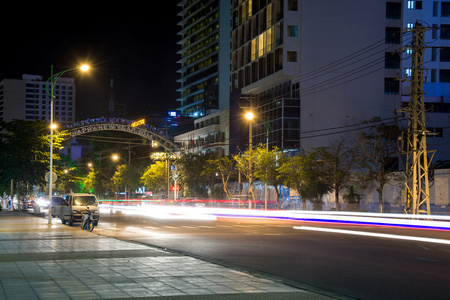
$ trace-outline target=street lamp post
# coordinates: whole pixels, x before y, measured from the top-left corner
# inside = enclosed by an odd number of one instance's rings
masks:
[[[53,194],[52,188],[53,180],[52,176],[53,170],[53,132],[56,126],[53,123],[53,111],[54,103],[53,105],[54,93],[54,86],[57,81],[64,73],[76,70],[80,70],[84,72],[89,69],[89,65],[82,65],[82,67],[69,69],[55,74],[53,74],[53,65],[51,65],[51,74],[50,78],[46,81],[46,88],[47,92],[50,96],[50,152],[49,181],[49,201],[48,220],[48,224],[51,225],[52,223],[51,219],[52,209],[52,192]],[[50,89],[49,87],[50,84]]]
[[[246,118],[249,122],[249,151],[252,151],[252,121],[254,117],[254,114],[251,112],[247,112],[245,115]]]
[[[252,138],[253,140],[252,133],[252,122],[255,117],[253,113],[254,112],[249,111],[245,113],[245,117],[249,122],[249,147],[250,155],[252,152]],[[266,128],[266,152],[268,152],[269,134],[269,130],[270,126],[268,122],[265,122],[264,125]],[[267,182],[265,182],[264,196],[265,202],[265,209],[267,209],[267,197],[268,195]],[[251,161],[249,162],[250,166],[250,171],[251,169]]]
[[[249,121],[249,151],[250,155],[249,162],[249,175],[253,178],[252,167],[252,121],[254,117],[254,116],[253,112],[249,111],[245,114],[246,119]],[[251,185],[253,185],[253,180],[251,180],[249,179],[249,209],[251,209],[251,202],[250,197],[253,196],[253,190],[250,186]],[[250,196],[250,191],[252,191],[251,194]]]

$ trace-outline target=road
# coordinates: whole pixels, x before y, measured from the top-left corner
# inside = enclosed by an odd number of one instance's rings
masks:
[[[148,216],[144,216],[117,211],[102,212],[100,224],[94,231],[98,234],[139,242],[186,254],[253,272],[260,272],[280,278],[284,281],[302,287],[314,287],[358,299],[445,299],[450,297],[450,231],[377,226],[300,221],[288,221],[279,219],[235,218],[224,217],[212,218],[208,216],[186,216],[175,214],[156,213]],[[435,239],[430,241],[404,240],[394,237],[422,237]],[[353,235],[364,232],[389,235],[386,237]],[[317,229],[345,230],[341,232],[315,231]],[[437,243],[441,240],[448,244]]]

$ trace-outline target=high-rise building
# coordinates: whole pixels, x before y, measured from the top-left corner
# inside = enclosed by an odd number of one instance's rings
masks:
[[[409,101],[409,76],[411,72],[411,50],[407,48],[411,41],[411,36],[408,30],[418,20],[422,20],[429,29],[426,34],[425,62],[426,66],[425,87],[429,130],[435,134],[428,139],[431,149],[437,149],[436,159],[448,158],[448,137],[450,86],[450,59],[447,54],[450,24],[446,20],[450,10],[450,1],[372,0],[344,0],[340,1],[326,0],[303,1],[293,0],[231,0],[231,21],[228,29],[231,33],[230,78],[230,99],[223,97],[219,98],[223,106],[228,108],[228,124],[220,123],[220,131],[233,132],[232,126],[241,128],[241,134],[248,134],[248,121],[243,117],[245,110],[252,110],[256,115],[251,124],[254,145],[267,143],[285,150],[308,149],[325,146],[365,127],[385,123],[392,123],[402,118],[398,111]],[[225,5],[230,1],[182,1],[183,12],[182,33],[192,33],[191,39],[183,34],[181,106],[180,110],[187,112],[187,108],[202,107],[190,110],[199,114],[206,112],[205,91],[211,89],[192,90],[193,82],[207,77],[192,62],[189,50],[194,39],[196,24],[203,24],[203,18],[190,19],[186,16],[199,16],[194,13],[211,5],[215,7]],[[217,141],[210,136],[191,134],[182,137],[186,145],[201,145],[194,150],[201,151],[205,149],[204,145],[211,145],[208,140]],[[209,126],[218,130],[217,118],[196,119],[196,130]],[[222,142],[229,145],[238,142],[227,134]],[[227,24],[221,22],[220,31],[225,36]],[[226,48],[225,43],[218,43],[219,49]],[[227,65],[225,57],[221,65]],[[191,92],[194,97],[187,100]]]
[[[407,106],[410,99],[411,61],[412,50],[409,46],[411,42],[411,29],[418,24],[425,26],[424,37],[424,51],[423,55],[424,69],[424,99],[426,111],[426,126],[429,133],[427,136],[427,148],[430,150],[436,150],[433,161],[446,160],[450,160],[450,40],[450,1],[414,1],[410,0],[404,2],[402,9],[403,13],[403,28],[405,28],[404,38],[405,44],[405,50],[402,54],[403,76],[406,80],[402,83],[402,104]]]
[[[175,141],[181,143],[187,151],[203,152],[210,151],[218,151],[222,153],[229,153],[225,141],[229,139],[229,133],[228,129],[229,121],[230,91],[230,16],[231,7],[230,1],[184,0],[179,2],[181,20],[178,24],[182,27],[179,33],[181,37],[179,44],[181,45],[180,56],[180,96],[177,100],[180,104],[178,110],[182,116],[195,118],[194,123],[194,130],[182,135],[175,137]]]
[[[24,120],[50,120],[50,96],[47,91],[47,82],[42,80],[42,76],[36,75],[23,75],[21,79],[4,79],[0,83],[0,120],[7,122],[17,119]],[[73,78],[59,78],[54,85],[53,93],[54,95],[54,122],[71,122],[75,120],[75,83]]]
[[[227,109],[229,104],[229,69],[230,39],[229,35],[230,7],[229,1],[184,0],[179,3],[181,20],[179,24],[181,28],[179,34],[181,38],[179,43],[181,47],[180,53],[181,57],[180,61],[181,67],[179,71],[181,77],[179,81],[181,85],[180,90],[180,96],[177,100],[180,104],[179,110],[183,116],[198,117],[206,115],[208,110],[215,109]]]
[[[376,122],[392,118],[395,110],[401,107],[400,83],[401,65],[399,52],[402,46],[401,39],[401,1],[316,0],[312,1],[282,0],[244,1],[232,0],[232,48],[231,77],[232,91],[240,91],[243,105],[256,112],[253,128],[254,144],[268,142],[283,149],[307,149],[320,146],[327,146],[335,139],[340,139],[340,133],[352,131],[363,121]]]

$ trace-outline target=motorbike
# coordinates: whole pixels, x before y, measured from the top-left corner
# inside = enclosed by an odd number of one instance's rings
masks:
[[[93,216],[91,212],[92,211],[86,211],[84,215],[81,227],[82,230],[87,230],[91,232],[94,228],[95,225],[94,224]]]

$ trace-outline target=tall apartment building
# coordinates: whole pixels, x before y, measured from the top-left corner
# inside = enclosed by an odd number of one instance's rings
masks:
[[[285,149],[307,149],[320,146],[327,146],[343,132],[351,131],[362,121],[381,121],[393,117],[394,109],[399,109],[401,100],[399,75],[401,71],[400,60],[392,61],[401,45],[401,10],[396,10],[402,1],[368,0],[344,0],[340,1],[328,0],[301,1],[293,0],[232,0],[232,42],[231,83],[233,92],[240,92],[243,105],[258,113],[253,127],[254,143],[265,143],[269,132],[269,144]],[[397,14],[393,19],[390,14]]]
[[[36,75],[23,75],[21,79],[4,79],[0,83],[0,119],[7,122],[17,119],[26,120],[50,120],[50,97],[46,89],[46,81],[42,81],[42,76]],[[75,83],[73,78],[59,78],[54,87],[54,121],[63,123],[66,122],[71,122],[75,120]]]
[[[180,104],[179,110],[181,116],[194,118],[194,130],[182,135],[176,136],[175,141],[182,144],[187,151],[203,152],[210,151],[218,151],[224,153],[228,153],[226,142],[229,138],[230,74],[230,1],[210,0],[184,0],[179,2],[181,20],[178,24],[182,27],[179,33],[181,38],[179,43],[181,47],[180,54],[180,96],[177,100]]]
[[[403,28],[406,28],[405,39],[411,39],[410,29],[416,26],[416,21],[427,28],[424,34],[425,47],[424,56],[425,79],[424,86],[424,98],[426,109],[427,129],[431,134],[427,136],[427,145],[429,150],[436,150],[433,161],[436,162],[440,160],[450,160],[450,1],[404,1],[403,8]],[[411,51],[405,42],[406,48],[402,55],[404,78],[410,79],[411,73]],[[409,102],[410,88],[410,81],[405,81],[402,85],[402,102],[405,106]]]
[[[196,119],[195,130],[181,139],[195,151],[205,150],[211,141],[217,141],[205,127],[232,131],[233,126],[241,128],[241,133],[248,134],[248,121],[243,118],[245,110],[251,110],[257,114],[252,123],[253,145],[269,143],[282,149],[310,149],[314,147],[325,146],[364,127],[393,121],[396,114],[409,100],[410,53],[408,49],[411,37],[407,30],[418,20],[423,20],[430,29],[427,33],[425,99],[431,110],[429,116],[429,129],[436,134],[428,139],[431,149],[437,149],[436,159],[448,158],[449,88],[450,56],[447,52],[450,37],[449,1],[373,0],[313,0],[231,0],[231,50],[230,101],[225,97],[220,98],[222,104],[228,103],[229,123],[225,124],[219,122],[217,116]],[[187,88],[202,73],[193,66],[188,70],[190,50],[187,35],[183,35],[182,67],[182,94],[181,111],[203,103],[204,90],[194,90]],[[187,17],[212,5],[219,6],[225,5],[230,1],[182,1],[183,13],[183,33],[195,33],[196,24],[203,24],[204,17],[192,20]],[[202,101],[187,100],[192,90]],[[226,32],[226,23],[220,24],[222,35]],[[229,146],[237,142],[228,135]],[[225,47],[226,43],[218,43],[218,51]],[[192,109],[200,114],[207,106],[201,109]],[[227,65],[225,57],[221,65]]]

